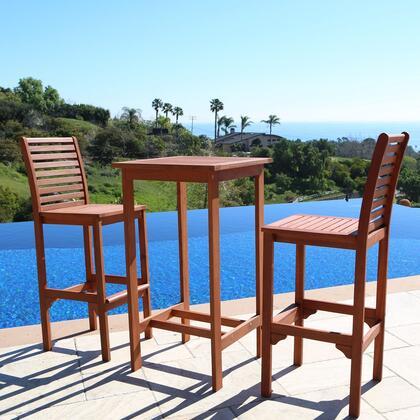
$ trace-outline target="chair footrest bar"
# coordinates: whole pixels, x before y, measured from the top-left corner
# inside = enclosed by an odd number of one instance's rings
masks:
[[[210,315],[206,313],[188,310],[177,309],[173,309],[171,313],[171,317],[178,317],[182,319],[186,319],[210,323]],[[228,317],[221,317],[221,323],[223,326],[234,327],[241,325],[245,321],[237,319]]]
[[[183,308],[183,303],[179,303],[159,312],[153,314],[148,317],[143,319],[139,324],[139,329],[140,333],[144,332],[149,325],[152,320],[168,320],[171,316],[172,311],[176,309]]]
[[[290,324],[294,323],[296,321],[300,318],[299,313],[299,306],[295,304],[292,304],[286,308],[278,314],[273,317],[273,323]]]
[[[66,289],[62,289],[48,288],[44,289],[44,293],[47,298],[53,300],[63,299],[74,300],[82,301],[90,303],[97,303],[97,296],[96,292],[90,292],[83,288],[84,284],[82,285],[73,286]]]
[[[123,290],[107,297],[106,300],[105,305],[107,310],[109,310],[121,305],[127,302],[128,298],[128,295],[127,290]],[[138,295],[141,296],[142,293],[149,288],[149,284],[139,284],[137,288]]]
[[[222,350],[223,350],[234,343],[245,335],[249,332],[261,325],[261,319],[262,319],[261,315],[255,315],[255,316],[245,321],[241,321],[241,323],[233,329],[229,331],[222,335],[221,344]]]
[[[106,283],[117,284],[127,285],[127,278],[126,276],[114,275],[105,275],[105,279]],[[142,283],[142,279],[140,278],[138,278],[138,283],[140,284]]]
[[[150,322],[150,326],[170,331],[188,334],[202,337],[207,338],[211,338],[212,334],[211,330],[206,328],[186,325],[166,320],[162,320],[152,319]]]
[[[351,345],[352,336],[351,335],[314,329],[299,326],[279,324],[271,323],[271,334],[275,336],[277,335],[284,336],[292,335],[293,336],[320,341],[327,342],[344,345]],[[272,337],[275,339],[277,337]]]
[[[381,330],[382,322],[379,321],[369,329],[367,333],[364,335],[363,340],[363,345],[362,350],[363,352],[368,348],[371,343],[377,336],[380,332]]]
[[[310,299],[304,299],[302,303],[304,310],[308,309],[315,310],[337,313],[348,315],[354,315],[354,306],[352,305],[332,302]],[[366,307],[365,310],[365,322],[369,323],[373,321],[376,322],[376,311],[374,308]]]

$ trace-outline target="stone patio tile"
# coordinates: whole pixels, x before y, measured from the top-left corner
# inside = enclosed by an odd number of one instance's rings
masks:
[[[336,387],[293,396],[289,396],[266,399],[262,401],[255,401],[247,405],[237,406],[231,407],[234,413],[241,419],[288,419],[313,419],[317,418],[321,419],[343,419],[348,417],[348,387]],[[365,402],[361,402],[361,415],[359,419],[382,419],[384,418]]]
[[[123,365],[129,366],[130,360],[129,340],[128,333],[124,331],[110,334],[111,356],[111,360],[105,363],[102,361],[100,337],[99,335],[94,335],[78,337],[76,339],[76,346],[77,352],[80,362],[81,371],[85,374],[108,371],[115,368],[119,368]]]
[[[420,298],[420,290],[414,290],[409,292],[411,294],[412,294],[417,297]]]
[[[399,376],[405,379],[413,385],[420,388],[420,346],[413,346],[397,349],[387,350],[384,354],[384,365],[390,369]]]
[[[204,339],[200,340],[192,340],[186,343],[185,345],[194,357],[202,358],[203,356],[211,357],[211,341],[208,339]],[[243,346],[239,342],[235,342],[230,346],[223,351],[223,354],[230,352],[244,351]],[[256,346],[254,349],[254,355],[256,352]],[[250,335],[255,335],[255,333],[251,332]]]
[[[377,410],[382,413],[393,410],[415,406],[420,403],[420,390],[414,387],[401,378],[396,376],[394,377],[384,378],[381,382],[377,383],[371,388],[363,393],[363,399],[367,401],[372,406]]]
[[[151,392],[139,392],[107,398],[104,398],[77,403],[47,408],[34,414],[31,419],[49,420],[62,419],[82,420],[105,419],[136,418],[147,419],[158,419],[162,417]]]
[[[411,324],[420,319],[420,306],[418,297],[409,292],[402,293],[392,293],[387,295],[387,314],[386,323],[387,327],[391,327]]]
[[[420,345],[420,322],[415,324],[393,327],[386,328],[390,332],[397,337],[412,345]]]
[[[22,361],[14,364],[9,364],[0,368],[0,416],[7,414],[17,414],[34,411],[44,407],[61,404],[84,401],[85,397],[82,378],[78,365],[77,359],[63,363],[60,360],[42,359],[35,363]]]
[[[188,418],[184,415],[177,415],[166,417],[164,418],[174,419],[178,419],[209,420],[229,420],[236,419],[236,417],[230,408],[222,408],[215,411],[208,411],[188,414]]]
[[[420,405],[418,405],[418,406],[410,408],[385,413],[385,418],[389,420],[408,420],[419,419],[420,417]]]
[[[112,333],[110,337],[111,349],[111,361],[104,363],[102,360],[99,337],[91,336],[78,338],[76,344],[82,371],[85,374],[108,371],[113,368],[118,369],[125,365],[129,367],[130,361],[129,337],[127,332]],[[153,337],[152,339],[141,341],[141,352],[143,360],[149,360],[158,363],[194,357],[181,342],[163,345],[158,345]]]
[[[350,360],[343,358],[311,363],[305,363],[300,367],[291,366],[278,370],[273,369],[273,376],[284,388],[288,393],[292,395],[339,386],[348,385],[350,381]],[[370,356],[366,355],[363,358],[363,367],[362,382],[371,381],[373,361]],[[392,376],[392,372],[384,368],[384,377]]]
[[[184,416],[188,418],[195,413],[203,413],[207,411],[218,411],[233,404],[247,403],[260,398],[260,364],[245,351],[224,353],[222,358],[224,371],[223,388],[214,394],[211,388],[211,363],[209,357],[197,358],[176,362],[169,365],[145,366],[145,375],[153,391],[164,416]],[[280,396],[285,393],[279,384],[274,384],[275,390]]]
[[[132,393],[138,393],[141,391],[150,392],[150,389],[144,374],[143,369],[140,369],[135,372],[132,372],[129,366],[124,366],[119,369],[111,369],[107,372],[103,372],[83,375],[83,380],[84,388],[87,400],[102,398],[106,398],[111,396],[122,395]]]
[[[30,361],[36,364],[38,361],[53,360],[69,360],[76,357],[76,353],[75,342],[73,338],[69,339],[65,339],[54,342],[52,351],[44,352],[41,344],[35,344],[2,348],[0,350],[0,366],[12,363],[15,364],[17,363]]]

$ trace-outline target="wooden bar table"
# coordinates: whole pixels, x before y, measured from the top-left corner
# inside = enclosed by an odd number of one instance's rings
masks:
[[[128,161],[115,163],[112,167],[122,169],[122,177],[127,280],[128,286],[128,304],[130,339],[131,369],[135,371],[141,367],[140,334],[150,327],[182,333],[182,342],[188,342],[190,334],[211,339],[212,379],[212,387],[215,392],[222,387],[222,350],[235,342],[253,329],[257,329],[257,357],[261,357],[262,268],[262,240],[261,227],[264,222],[264,165],[273,161],[267,158],[177,156],[151,159]],[[179,303],[146,318],[140,321],[138,304],[134,206],[134,189],[133,184],[135,180],[150,180],[173,181],[177,183],[177,199],[181,298]],[[221,316],[220,279],[219,212],[219,182],[235,179],[244,177],[255,177],[255,225],[256,247],[256,314],[248,320],[240,320]],[[189,295],[188,245],[187,228],[187,195],[186,182],[206,183],[208,187],[208,211],[210,310],[209,314],[190,310]],[[190,325],[190,319],[209,323],[211,328],[206,328]],[[222,332],[222,326],[230,327],[230,331]],[[181,322],[175,322],[172,318],[177,318]]]

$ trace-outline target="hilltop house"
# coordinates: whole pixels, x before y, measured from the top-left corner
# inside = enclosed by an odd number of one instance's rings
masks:
[[[245,151],[249,151],[253,146],[269,147],[277,141],[283,137],[276,135],[272,134],[271,137],[269,134],[263,133],[243,132],[245,133],[236,132],[234,128],[232,128],[230,133],[223,136],[216,138],[215,143],[216,147],[221,149],[226,152]]]

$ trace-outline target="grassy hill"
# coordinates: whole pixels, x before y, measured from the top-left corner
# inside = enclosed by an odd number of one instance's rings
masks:
[[[95,165],[87,165],[86,169],[88,180],[90,201],[94,203],[121,203],[121,177],[119,171],[108,167],[103,167]],[[135,195],[137,203],[146,203],[149,211],[168,211],[176,209],[176,183],[157,181],[137,181],[135,184]],[[13,167],[0,163],[0,185],[8,188],[20,197],[25,198],[29,198],[29,189],[27,177],[19,172]],[[204,185],[198,184],[192,184],[188,186],[189,208],[200,208],[204,206],[204,199],[205,189]]]

